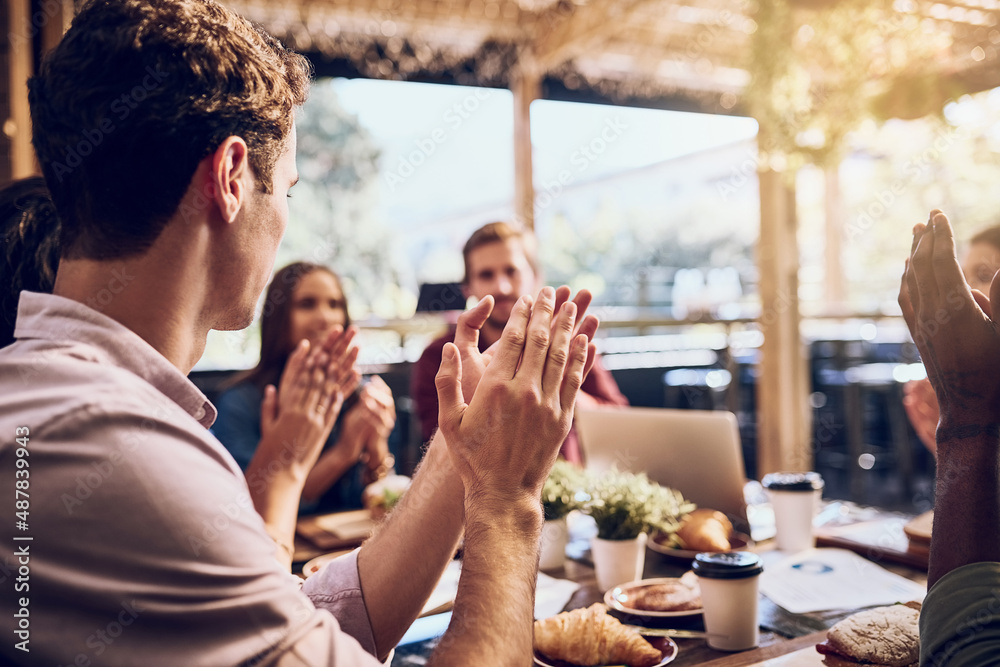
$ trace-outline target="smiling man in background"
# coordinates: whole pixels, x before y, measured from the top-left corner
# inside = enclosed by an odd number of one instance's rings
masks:
[[[519,297],[536,293],[542,283],[537,257],[536,239],[530,232],[522,231],[505,222],[492,222],[476,230],[463,247],[465,274],[462,285],[465,296],[477,299],[492,296],[495,302],[493,312],[481,329],[478,341],[479,351],[484,351],[498,340]],[[456,339],[453,329],[431,343],[414,366],[411,381],[411,395],[414,399],[424,441],[430,440],[438,424],[438,400],[433,380],[441,362],[443,345]],[[603,367],[598,358],[582,387],[577,399],[579,407],[588,408],[600,406],[625,406],[629,403],[622,394],[610,372]],[[563,458],[579,464],[582,459],[575,430],[571,430],[560,451]]]

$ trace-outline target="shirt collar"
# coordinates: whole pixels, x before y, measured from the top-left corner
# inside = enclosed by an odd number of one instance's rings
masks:
[[[88,356],[97,362],[109,363],[125,369],[145,380],[177,404],[207,428],[214,422],[217,414],[216,409],[202,392],[172,364],[142,338],[122,324],[79,302],[60,296],[23,291],[20,297],[14,336],[18,339],[37,339],[55,342],[83,342],[88,348],[73,353]]]

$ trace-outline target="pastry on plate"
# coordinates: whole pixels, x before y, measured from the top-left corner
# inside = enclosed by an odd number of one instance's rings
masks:
[[[697,580],[681,579],[664,580],[644,586],[638,587],[620,602],[623,606],[642,611],[674,612],[701,609],[702,605],[699,586]]]
[[[651,645],[638,633],[622,625],[620,621],[607,613],[605,607],[598,602],[589,607],[574,610],[534,622],[534,649],[547,657],[583,666],[610,665],[627,665],[631,667],[652,667],[662,660],[662,653]]]
[[[723,512],[710,509],[697,509],[685,516],[676,534],[683,544],[684,549],[705,552],[723,552],[730,551],[731,547],[729,537],[733,530],[732,524]]]
[[[827,640],[816,646],[818,652],[824,654],[824,664],[833,667],[853,667],[859,664],[882,667],[918,667],[920,650],[918,624],[919,603],[908,603],[874,608],[857,613],[835,624],[828,632]]]

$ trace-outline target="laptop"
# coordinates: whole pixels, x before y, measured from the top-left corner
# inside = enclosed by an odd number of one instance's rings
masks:
[[[629,407],[610,409],[580,409],[576,411],[575,423],[587,469],[600,472],[616,466],[620,471],[645,472],[651,480],[680,491],[684,497],[701,507],[719,510],[730,516],[736,530],[750,534],[743,489],[746,479],[737,419],[732,412]]]

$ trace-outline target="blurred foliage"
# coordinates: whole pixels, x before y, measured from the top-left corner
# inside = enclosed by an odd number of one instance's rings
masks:
[[[903,11],[894,0],[843,0],[815,10],[793,9],[791,0],[758,0],[748,70],[754,74],[743,96],[750,114],[761,123],[761,147],[773,169],[792,172],[804,164],[836,165],[844,154],[846,135],[874,113],[898,115],[913,118],[940,110],[948,95],[958,92],[947,87],[934,62],[935,55],[950,45],[947,32],[927,33],[916,11]],[[889,94],[875,95],[883,88],[889,88]]]
[[[880,125],[869,120],[848,137],[849,154],[839,168],[845,217],[842,260],[849,308],[858,312],[898,313],[896,301],[904,260],[910,250],[912,225],[927,220],[930,209],[939,208],[947,213],[955,227],[961,258],[966,240],[983,227],[1000,223],[1000,191],[996,187],[1000,174],[1000,88],[973,96],[966,96],[945,108],[943,117],[934,116],[914,121],[893,120]],[[807,188],[799,187],[800,247],[821,242],[823,214],[822,194],[811,196]],[[803,271],[809,266],[804,260]]]
[[[756,270],[752,253],[758,234],[759,208],[754,167],[723,195],[715,188],[722,178],[731,178],[733,161],[746,160],[746,147],[717,156],[717,162],[708,167],[694,166],[686,159],[671,160],[651,169],[647,167],[628,179],[627,190],[615,181],[597,182],[570,193],[537,221],[541,257],[548,284],[567,284],[576,289],[587,288],[595,294],[595,306],[650,307],[669,317],[671,308],[676,305],[673,283],[679,269],[700,269],[705,276],[714,268],[734,267],[744,288],[738,286],[727,302],[735,309],[749,308],[755,297]],[[708,297],[703,309],[719,316],[718,305]]]

